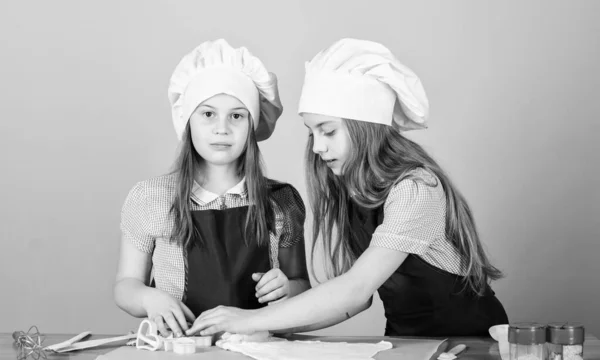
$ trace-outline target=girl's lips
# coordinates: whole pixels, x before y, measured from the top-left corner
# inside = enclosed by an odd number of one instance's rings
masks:
[[[231,147],[231,144],[221,143],[213,143],[215,144],[211,144],[211,148],[212,147],[216,149],[221,150],[227,149]]]

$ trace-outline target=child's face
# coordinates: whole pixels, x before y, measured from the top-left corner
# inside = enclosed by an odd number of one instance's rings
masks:
[[[236,161],[245,149],[249,128],[249,111],[237,98],[224,94],[220,94],[206,100],[198,106],[190,118],[190,127],[193,145],[198,154],[208,163],[215,165],[236,165]]]
[[[346,127],[341,118],[317,114],[305,113],[303,117],[304,122],[313,138],[313,152],[319,155],[335,175],[340,175],[343,165],[348,158],[350,153],[350,138]]]

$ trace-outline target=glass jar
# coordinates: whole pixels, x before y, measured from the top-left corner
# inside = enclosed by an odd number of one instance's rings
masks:
[[[583,325],[578,323],[550,323],[547,327],[547,342],[548,356],[549,360],[583,360],[583,347],[585,335],[585,331]]]
[[[522,323],[509,324],[508,335],[509,348],[510,356],[510,360],[547,360],[545,347],[546,341],[546,326],[535,322],[524,322]]]

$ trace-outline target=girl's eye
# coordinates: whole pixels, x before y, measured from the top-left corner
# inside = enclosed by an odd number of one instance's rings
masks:
[[[243,119],[244,117],[244,115],[239,113],[234,113],[233,115],[232,113],[232,118],[236,120]]]
[[[335,134],[335,130],[333,130],[329,132],[325,132],[324,135],[327,136],[331,136]]]
[[[208,118],[210,118],[215,114],[211,111],[207,111],[203,113],[204,116]]]

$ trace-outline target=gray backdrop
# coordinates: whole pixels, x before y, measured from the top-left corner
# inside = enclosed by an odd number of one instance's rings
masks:
[[[261,145],[269,176],[296,185],[308,206],[303,171],[303,154],[307,132],[296,112],[305,61],[340,37],[355,37],[382,42],[421,77],[431,104],[430,129],[410,134],[440,162],[470,202],[489,255],[508,277],[492,285],[513,320],[583,321],[590,332],[600,335],[599,287],[599,208],[598,113],[600,8],[598,1],[351,1],[70,1],[3,1],[0,7],[0,96],[1,100],[0,151],[2,171],[0,191],[1,286],[0,333],[27,329],[35,323],[42,332],[126,333],[140,323],[117,308],[111,294],[118,256],[120,210],[126,195],[135,182],[167,172],[174,158],[177,144],[166,94],[169,77],[180,58],[203,41],[224,37],[234,46],[246,46],[279,76],[281,95],[285,109],[273,137]],[[370,310],[343,324],[319,333],[382,335],[385,320],[378,298]]]

